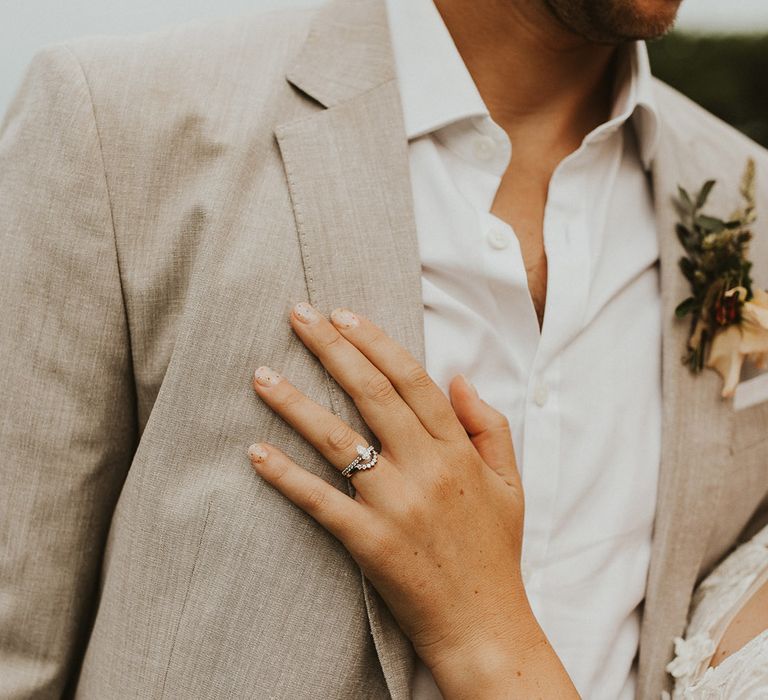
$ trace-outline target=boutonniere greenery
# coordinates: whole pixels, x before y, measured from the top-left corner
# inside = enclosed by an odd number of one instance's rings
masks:
[[[704,213],[703,209],[715,184],[714,180],[707,181],[696,194],[691,194],[679,186],[677,203],[680,219],[676,227],[677,235],[687,254],[679,260],[680,267],[691,287],[691,295],[677,306],[676,314],[680,319],[691,314],[691,326],[683,362],[696,374],[706,366],[719,372],[724,382],[722,397],[732,396],[738,383],[743,363],[747,358],[761,368],[768,366],[768,292],[753,285],[750,273],[752,265],[747,256],[749,243],[753,234],[750,228],[755,221],[755,163],[749,159],[739,188],[744,205],[729,217],[722,219]]]

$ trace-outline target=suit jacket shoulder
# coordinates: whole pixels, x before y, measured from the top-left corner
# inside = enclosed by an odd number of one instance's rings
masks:
[[[131,333],[139,401],[140,427],[146,423],[176,343],[179,320],[187,308],[196,279],[195,270],[203,255],[204,243],[233,229],[233,212],[247,212],[260,191],[273,191],[278,179],[268,164],[276,148],[274,126],[294,112],[298,98],[285,77],[287,68],[305,42],[315,10],[300,9],[260,13],[235,18],[191,22],[160,31],[130,36],[89,36],[66,43],[69,55],[76,57],[89,92],[102,158]]]
[[[707,157],[714,158],[720,153],[730,158],[734,151],[755,158],[756,162],[768,164],[768,150],[742,133],[737,129],[716,116],[673,87],[657,78],[653,78],[655,92],[659,105],[660,113],[665,126],[687,142],[695,142],[711,150]]]
[[[768,150],[664,82],[654,78],[655,90],[663,127],[668,133],[667,144],[673,144],[685,181],[678,183],[695,192],[708,178],[717,182],[706,208],[719,217],[727,216],[741,204],[739,193],[740,178],[748,159],[752,158],[756,163],[757,193],[757,219],[749,254],[753,262],[755,284],[768,289]]]
[[[191,21],[160,30],[126,36],[106,35],[84,36],[66,43],[79,58],[93,90],[103,97],[132,97],[144,103],[158,102],[167,110],[167,98],[192,99],[205,95],[213,96],[248,86],[242,81],[252,81],[257,88],[270,80],[283,79],[287,63],[304,42],[316,9],[279,10],[222,18]]]

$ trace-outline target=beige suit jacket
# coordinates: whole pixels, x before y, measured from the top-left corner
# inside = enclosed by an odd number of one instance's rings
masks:
[[[406,699],[415,659],[412,647],[342,544],[250,471],[245,448],[256,439],[271,441],[342,490],[350,484],[254,395],[249,380],[259,363],[280,369],[313,399],[334,409],[370,438],[353,404],[290,330],[286,317],[293,302],[308,299],[325,313],[340,303],[364,312],[423,360],[423,306],[405,138],[383,0],[337,0],[320,10],[285,11],[238,20],[201,23],[134,38],[93,38],[47,48],[38,54],[0,129],[0,697],[5,698],[382,698]],[[682,632],[694,583],[752,526],[763,522],[768,486],[768,402],[736,414],[719,398],[720,378],[710,371],[693,378],[680,362],[688,324],[674,319],[673,308],[686,294],[671,198],[678,182],[695,189],[709,176],[719,179],[711,210],[725,215],[738,203],[737,184],[747,156],[755,156],[761,181],[753,255],[755,281],[768,288],[768,153],[670,89],[657,83],[664,133],[652,173],[662,251],[664,429],[658,508],[639,659],[640,698],[659,698],[674,636]]]

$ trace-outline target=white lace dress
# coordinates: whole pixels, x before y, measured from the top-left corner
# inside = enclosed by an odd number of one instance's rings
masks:
[[[764,631],[713,668],[709,664],[724,633],[737,613],[768,580],[768,526],[749,541],[742,545],[713,570],[697,589],[692,600],[692,611],[685,638],[675,639],[675,658],[666,668],[676,680],[672,700],[768,700],[768,629]],[[662,697],[670,698],[665,692]]]

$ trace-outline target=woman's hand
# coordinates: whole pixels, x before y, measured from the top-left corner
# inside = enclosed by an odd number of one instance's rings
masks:
[[[382,597],[425,664],[448,686],[458,665],[472,659],[487,667],[489,658],[508,663],[505,649],[530,650],[546,642],[529,608],[520,573],[523,520],[523,496],[507,419],[480,399],[464,378],[454,378],[450,388],[450,402],[417,361],[403,348],[367,319],[340,308],[331,314],[331,322],[305,303],[295,306],[290,318],[293,329],[351,398],[382,446],[377,464],[369,470],[353,472],[354,499],[298,465],[275,446],[261,443],[249,447],[249,456],[256,472],[320,523],[343,543]],[[265,366],[255,371],[253,386],[260,398],[308,440],[335,467],[341,471],[357,456],[356,445],[368,443],[334,414],[307,398],[285,378]]]

